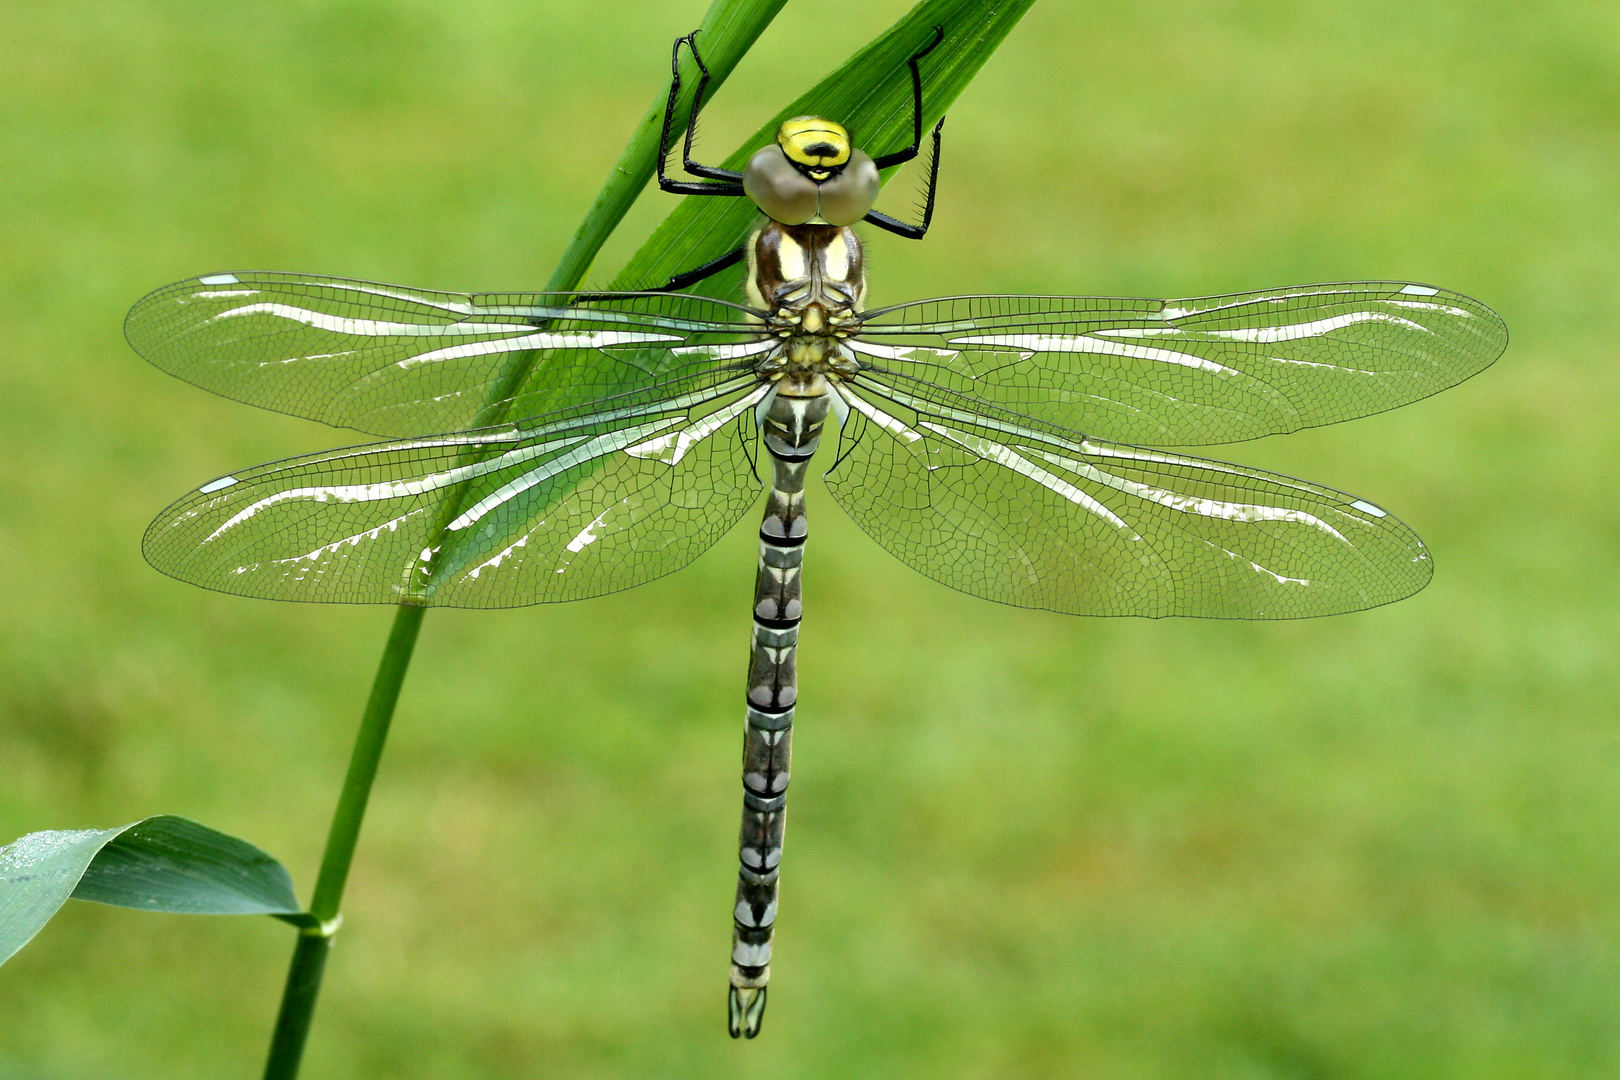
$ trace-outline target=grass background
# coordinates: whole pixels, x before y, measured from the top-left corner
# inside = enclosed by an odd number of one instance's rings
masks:
[[[1369,276],[1431,281],[1477,295],[1505,315],[1515,340],[1495,369],[1436,399],[1352,424],[1215,452],[1366,495],[1414,524],[1436,554],[1436,582],[1412,601],[1355,616],[1278,625],[1084,620],[997,607],[938,587],[887,558],[814,492],[796,778],[771,1014],[756,1043],[726,1039],[723,1012],[753,540],[741,527],[690,569],[627,594],[556,608],[430,614],[385,760],[305,1066],[308,1078],[1061,1077],[1198,1080],[1604,1077],[1620,1070],[1620,689],[1616,414],[1620,401],[1620,10],[1610,3],[1429,0],[1046,3],[1037,5],[951,113],[936,227],[924,244],[872,235],[873,303],[975,290],[1175,295]],[[389,611],[278,605],[207,594],[156,575],[137,552],[144,523],[186,488],[236,466],[360,439],[213,398],[144,366],[121,341],[121,315],[145,291],[183,276],[229,269],[291,269],[465,290],[541,284],[633,125],[664,83],[669,39],[697,22],[701,1],[9,0],[0,10],[0,734],[0,837],[178,812],[255,841],[287,862],[305,897]],[[162,917],[75,902],[0,973],[0,1078],[48,1080],[257,1076],[293,933],[274,921]],[[905,10],[904,0],[795,0],[714,103],[704,134],[715,158]],[[651,192],[591,275],[604,282],[674,201]]]

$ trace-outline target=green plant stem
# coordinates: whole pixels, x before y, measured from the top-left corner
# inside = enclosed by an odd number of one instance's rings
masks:
[[[339,801],[331,824],[318,881],[310,908],[314,924],[301,929],[289,972],[265,1071],[265,1080],[289,1080],[296,1077],[320,988],[326,958],[339,923],[339,909],[369,797],[398,698],[414,649],[426,609],[419,606],[400,606],[397,611],[362,718]]]
[[[296,1080],[333,937],[340,924],[341,901],[370,794],[393,715],[426,609],[417,605],[403,605],[398,609],[365,709],[331,827],[306,925],[302,926],[291,963],[264,1073],[265,1080]],[[656,167],[665,93],[661,92],[609,175],[547,285],[548,291],[569,291],[578,286],[601,247],[646,186]],[[711,71],[711,93],[722,85],[733,68],[784,5],[787,0],[715,0],[700,25],[706,61]],[[511,396],[527,377],[538,353],[519,353],[512,368],[501,376],[475,426],[500,422]],[[681,110],[689,109],[691,89],[684,94]]]

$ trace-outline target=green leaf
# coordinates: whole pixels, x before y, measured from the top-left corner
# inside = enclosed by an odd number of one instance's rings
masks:
[[[774,140],[777,125],[789,117],[813,113],[844,123],[860,147],[875,156],[908,146],[912,131],[912,94],[907,59],[930,43],[936,26],[944,30],[943,42],[921,61],[924,138],[1034,1],[1030,0],[926,0],[810,91],[786,107],[723,161],[723,168],[740,169],[754,151]],[[653,286],[740,246],[759,220],[759,212],[747,198],[686,196],[618,275],[612,287],[618,290]],[[738,268],[713,277],[685,291],[723,298],[734,297],[742,270]],[[950,153],[948,130],[943,153]]]
[[[162,815],[112,829],[32,832],[0,850],[0,964],[6,961],[36,935],[69,897],[142,910],[195,914],[269,914],[297,922],[301,911],[285,867],[254,845],[181,817]]]
[[[178,816],[165,815],[147,819],[127,828],[101,850],[74,889],[72,898],[146,910],[196,914],[294,914],[300,910],[289,875],[278,861],[252,844]]]

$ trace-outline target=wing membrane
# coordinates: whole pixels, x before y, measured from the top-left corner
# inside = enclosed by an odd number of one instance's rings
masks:
[[[767,390],[751,377],[718,383],[692,380],[529,423],[349,448],[263,465],[205,485],[165,510],[149,527],[143,545],[148,560],[166,574],[218,591],[272,599],[350,603],[417,603],[436,606],[503,607],[585,598],[631,587],[684,566],[722,536],[755,499],[761,487],[754,473],[755,406]]]
[[[961,394],[1091,436],[1161,446],[1201,445],[1250,439],[1377,413],[1433,394],[1486,368],[1506,348],[1507,330],[1494,312],[1466,296],[1426,286],[1400,283],[1356,283],[1307,286],[1187,300],[972,296],[907,303],[869,313],[857,350],[881,377],[924,380]]]
[[[843,394],[850,408],[827,484],[835,499],[874,540],[916,570],[954,588],[998,602],[1076,614],[1281,619],[1341,613],[1392,602],[1422,589],[1432,573],[1427,550],[1412,530],[1379,508],[1341,492],[1263,471],[1087,438],[966,399],[937,394],[930,402],[864,376]]]
[[[672,294],[457,294],[338,279],[274,273],[239,273],[187,279],[141,299],[126,319],[126,335],[136,351],[160,369],[215,393],[261,407],[385,436],[406,437],[471,427],[492,398],[508,406],[502,419],[536,415],[639,389],[696,365],[734,362],[748,355],[748,341],[758,336],[746,308],[718,301]],[[528,379],[515,383],[514,372],[532,362]]]

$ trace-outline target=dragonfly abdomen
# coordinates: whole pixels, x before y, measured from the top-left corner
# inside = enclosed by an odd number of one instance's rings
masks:
[[[729,1023],[732,1037],[757,1035],[763,1016],[778,898],[778,881],[785,823],[785,799],[790,773],[792,725],[797,697],[796,650],[802,607],[801,574],[806,528],[804,489],[809,461],[818,444],[831,402],[824,380],[817,380],[821,392],[808,397],[795,394],[796,387],[783,380],[762,419],[763,440],[772,460],[772,478],[760,534],[760,551],[753,610],[752,650],[748,682],[743,770],[744,803],[739,842],[739,876],[734,914]]]

